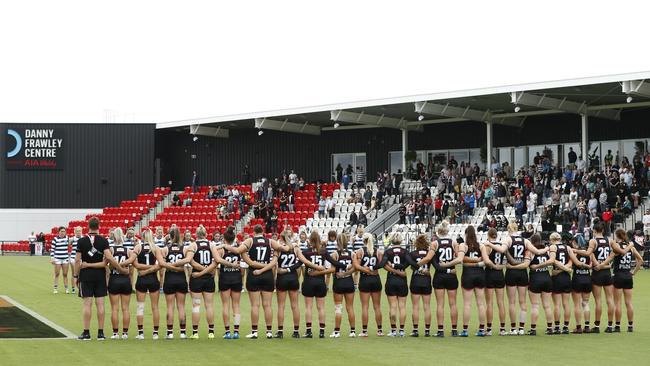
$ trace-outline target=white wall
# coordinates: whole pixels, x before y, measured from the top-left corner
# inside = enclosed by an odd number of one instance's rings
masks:
[[[11,241],[26,240],[32,231],[39,232],[49,233],[52,227],[61,226],[67,226],[69,221],[78,220],[83,220],[87,214],[94,213],[101,213],[103,209],[0,209],[0,240],[9,240]]]

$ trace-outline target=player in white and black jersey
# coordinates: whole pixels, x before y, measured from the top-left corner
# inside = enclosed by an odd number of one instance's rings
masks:
[[[316,305],[318,313],[319,325],[319,338],[325,338],[325,323],[326,319],[325,308],[325,298],[327,294],[327,289],[324,276],[334,271],[325,268],[325,252],[318,231],[312,231],[309,238],[309,247],[305,253],[294,247],[294,252],[300,261],[307,267],[302,285],[302,293],[305,303],[305,312],[306,330],[304,336],[306,338],[312,338],[312,313],[314,298],[316,301]]]
[[[220,268],[219,273],[218,286],[222,303],[222,314],[225,331],[223,339],[239,339],[240,311],[240,299],[242,290],[241,259],[240,255],[223,249],[221,241],[214,243],[218,248],[215,259],[218,263]],[[228,244],[234,248],[238,247],[234,231],[234,227],[230,226],[223,235],[223,244]],[[221,235],[212,234],[215,240],[221,240]],[[233,331],[231,334],[230,325],[230,320],[232,316],[233,322]]]
[[[349,337],[356,337],[354,305],[354,298],[355,288],[352,276],[356,271],[353,265],[353,252],[348,247],[348,237],[346,233],[342,233],[337,235],[337,250],[330,254],[327,254],[326,259],[335,269],[333,288],[335,311],[335,325],[334,332],[330,335],[331,339],[340,337],[340,329],[342,318],[343,299],[345,299],[345,305],[350,327]]]
[[[352,252],[355,253],[364,248],[364,225],[357,225],[356,234],[350,239]],[[355,285],[355,289],[359,289],[359,281],[361,273],[357,271],[353,275],[353,280]]]
[[[391,330],[388,337],[405,337],[404,325],[406,320],[406,302],[408,294],[408,286],[405,269],[411,265],[415,265],[407,251],[401,247],[402,243],[401,237],[399,233],[394,233],[390,238],[390,246],[384,251],[383,258],[377,266],[388,271],[384,288],[389,304],[389,315]],[[397,327],[399,324],[399,333],[397,333]]]
[[[76,255],[76,250],[78,241],[82,236],[83,231],[82,227],[78,226],[74,228],[74,234],[69,240],[69,263],[70,271],[74,272],[74,268]],[[71,291],[74,295],[76,288],[73,283]]]
[[[108,290],[111,307],[111,321],[113,332],[111,339],[116,340],[120,338],[119,333],[119,316],[120,308],[122,311],[122,339],[127,339],[130,320],[130,312],[129,307],[132,290],[131,281],[128,274],[124,274],[109,265],[109,273]],[[115,238],[114,245],[111,249],[111,252],[116,261],[124,268],[128,267],[136,260],[135,256],[131,255],[131,250],[123,246],[125,238],[121,228],[116,228],[114,234]]]
[[[572,295],[574,307],[574,316],[576,323],[576,328],[571,332],[574,334],[590,333],[590,311],[589,302],[592,290],[591,269],[591,257],[586,255],[580,254],[585,252],[586,246],[580,248],[576,236],[571,241],[572,248],[579,262],[587,266],[585,267],[578,266],[575,270],[572,277]],[[584,318],[584,328],[582,327],[583,323]]]
[[[482,258],[485,264],[486,287],[485,291],[486,305],[486,335],[491,337],[492,333],[493,307],[494,303],[493,298],[496,299],[500,322],[499,335],[504,336],[508,335],[505,329],[506,319],[506,313],[504,301],[505,287],[505,279],[503,271],[506,266],[507,260],[505,252],[509,249],[505,245],[497,241],[497,230],[494,228],[489,228],[487,235],[487,240],[481,248],[482,254]]]
[[[251,320],[252,332],[246,337],[250,339],[257,339],[257,330],[259,318],[259,307],[261,302],[263,308],[266,325],[266,338],[272,338],[272,321],[273,317],[272,310],[272,294],[275,288],[275,284],[273,270],[277,263],[277,258],[274,254],[275,250],[285,251],[292,250],[274,240],[270,240],[264,237],[263,233],[263,229],[261,225],[254,226],[254,236],[243,241],[240,246],[234,247],[229,244],[224,244],[224,249],[234,254],[241,255],[244,260],[249,266],[246,284],[251,304]]]
[[[360,272],[360,276],[358,288],[360,293],[361,306],[362,312],[362,332],[358,335],[361,337],[368,337],[368,323],[369,311],[368,313],[370,298],[372,300],[378,336],[383,336],[382,323],[381,300],[381,294],[382,286],[380,277],[378,273],[378,265],[381,261],[383,257],[383,250],[379,250],[375,247],[373,238],[371,234],[367,233],[363,237],[364,243],[364,247],[354,252],[353,259],[353,264],[355,269]]]
[[[293,319],[293,329],[292,338],[300,338],[299,331],[300,314],[298,297],[300,286],[298,273],[303,263],[299,261],[295,251],[284,252],[280,251],[276,251],[276,256],[278,256],[278,262],[276,282],[277,314],[277,330],[275,338],[283,338],[283,332],[285,309],[287,294],[289,295],[290,302]],[[298,244],[293,241],[293,234],[289,229],[285,229],[280,236],[280,242],[284,245],[296,248]]]
[[[138,330],[138,334],[135,339],[144,340],[143,324],[144,320],[145,300],[148,293],[150,298],[153,323],[153,340],[159,339],[159,322],[160,318],[159,305],[160,284],[158,276],[158,272],[160,268],[156,260],[156,252],[160,250],[155,244],[153,238],[153,232],[149,229],[143,230],[143,238],[142,242],[137,243],[131,253],[137,259],[132,263],[138,272],[137,280],[135,285],[137,306],[136,315]]]
[[[327,240],[324,246],[325,251],[328,255],[334,253],[337,249],[337,244],[336,240],[337,238],[337,234],[335,230],[330,230],[327,235]],[[332,274],[325,275],[326,285],[329,290],[331,281]],[[324,265],[326,269],[329,269],[331,265],[329,262],[325,261]]]
[[[65,227],[60,227],[58,231],[58,235],[52,239],[50,253],[50,261],[53,265],[54,270],[53,293],[58,294],[58,279],[61,274],[63,278],[63,282],[66,295],[70,292],[68,285],[68,274],[69,254],[68,249],[69,245],[69,241],[67,236]]]
[[[191,261],[193,253],[191,248],[185,248],[183,245],[181,235],[178,228],[174,227],[169,231],[170,241],[169,246],[163,248],[157,252],[157,260],[160,266],[166,269],[163,290],[165,294],[167,309],[167,339],[173,339],[174,304],[178,312],[180,324],[180,339],[187,339],[186,328],[185,297],[188,291],[188,286],[184,272],[184,265]]]
[[[521,263],[530,263],[529,268],[529,286],[528,290],[531,304],[531,323],[528,335],[533,336],[537,334],[536,329],[536,325],[539,315],[540,301],[545,313],[545,318],[547,323],[546,334],[549,335],[553,334],[552,327],[552,322],[553,316],[552,309],[552,281],[549,272],[549,267],[553,265],[555,261],[556,251],[550,249],[542,254],[534,254],[528,251],[524,254],[529,260]],[[541,250],[545,248],[540,235],[536,233],[530,237],[530,243],[537,249]],[[549,240],[555,241],[562,240],[558,233],[552,233]]]
[[[202,225],[196,229],[196,241],[189,244],[190,251],[193,251],[193,257],[190,263],[192,272],[189,284],[192,300],[192,339],[199,339],[198,329],[200,318],[200,308],[202,299],[205,307],[206,319],[208,326],[208,339],[214,339],[214,303],[215,281],[214,277],[217,267],[217,262],[214,260],[217,256],[217,250],[213,243],[209,242],[206,238],[208,233]]]

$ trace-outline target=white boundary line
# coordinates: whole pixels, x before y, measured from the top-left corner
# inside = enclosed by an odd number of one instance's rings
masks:
[[[13,305],[23,311],[35,318],[66,336],[65,338],[20,338],[0,339],[0,341],[5,340],[43,340],[66,339],[75,339],[76,337],[73,333],[58,325],[46,318],[37,313],[14,300],[8,296],[4,295],[0,295],[0,297]]]

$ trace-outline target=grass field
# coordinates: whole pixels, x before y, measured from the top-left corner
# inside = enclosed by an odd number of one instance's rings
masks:
[[[648,357],[644,350],[650,339],[650,271],[642,271],[635,278],[635,333],[580,335],[523,337],[451,338],[379,338],[374,335],[374,321],[371,314],[370,338],[347,339],[347,322],[344,315],[341,339],[292,339],[224,340],[220,338],[223,330],[220,314],[221,304],[217,297],[215,307],[218,338],[208,341],[205,321],[202,317],[200,340],[152,341],[149,312],[145,318],[146,341],[136,341],[135,315],[130,328],[130,339],[126,341],[80,342],[73,340],[0,340],[0,365],[50,364],[55,365],[100,364],[123,365],[156,365],[184,363],[199,364],[246,364],[283,365],[324,363],[329,364],[369,364],[376,365],[461,363],[476,364],[564,364],[570,361],[595,364],[614,364],[622,361],[631,364],[649,364]],[[81,300],[73,295],[51,294],[51,266],[46,258],[2,256],[0,260],[0,292],[75,334],[81,330]],[[248,298],[244,293],[242,297],[242,336],[250,331]],[[332,331],[334,314],[331,296],[327,300],[327,335]],[[387,300],[383,297],[384,329],[389,328]],[[290,310],[287,305],[285,329],[292,329]],[[355,303],[357,310],[357,329],[360,329],[360,304],[357,296]],[[164,335],[164,300],[161,299],[161,330]],[[475,332],[477,324],[475,315],[470,324],[470,331]],[[106,331],[110,334],[110,321],[107,304]],[[410,303],[406,330],[410,332]],[[542,314],[539,323],[543,332],[545,320]],[[136,314],[134,298],[131,303],[132,315]],[[96,336],[96,328],[91,328],[91,335]]]

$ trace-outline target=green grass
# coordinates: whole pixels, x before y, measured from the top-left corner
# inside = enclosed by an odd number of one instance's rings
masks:
[[[501,337],[479,338],[414,338],[395,339],[374,337],[374,319],[371,311],[370,338],[348,339],[345,314],[343,324],[343,337],[339,339],[316,339],[250,340],[226,341],[222,339],[207,340],[205,321],[202,317],[200,341],[150,340],[150,317],[145,318],[147,341],[135,341],[135,319],[133,315],[130,333],[131,339],[126,341],[80,342],[73,340],[0,340],[0,365],[51,364],[79,365],[98,364],[127,365],[136,363],[140,365],[168,365],[182,362],[196,364],[239,364],[290,365],[300,363],[353,364],[392,365],[413,363],[424,364],[444,363],[495,364],[564,364],[569,360],[581,363],[608,364],[624,361],[633,364],[646,364],[645,346],[650,340],[650,272],[642,271],[635,278],[635,333],[607,334],[574,336]],[[0,257],[0,294],[7,295],[57,324],[75,333],[81,330],[81,303],[79,297],[63,294],[53,295],[51,291],[51,267],[46,258],[14,257]],[[249,303],[245,293],[242,297],[242,335],[249,332]],[[332,331],[334,313],[331,295],[327,300],[327,335]],[[219,337],[223,330],[220,317],[221,303],[216,296],[216,326]],[[381,300],[384,311],[384,330],[388,327],[388,304],[385,297]],[[360,329],[360,304],[358,296],[354,304],[357,310],[357,328]],[[287,305],[285,328],[292,329],[290,310]],[[161,329],[164,329],[164,302],[161,298]],[[475,313],[469,326],[473,333],[477,325]],[[410,331],[410,303],[406,330]],[[540,315],[539,323],[543,331],[544,316]],[[106,327],[110,332],[110,319],[107,313]],[[135,314],[135,301],[132,300],[132,314]],[[459,308],[462,301],[459,293]]]

